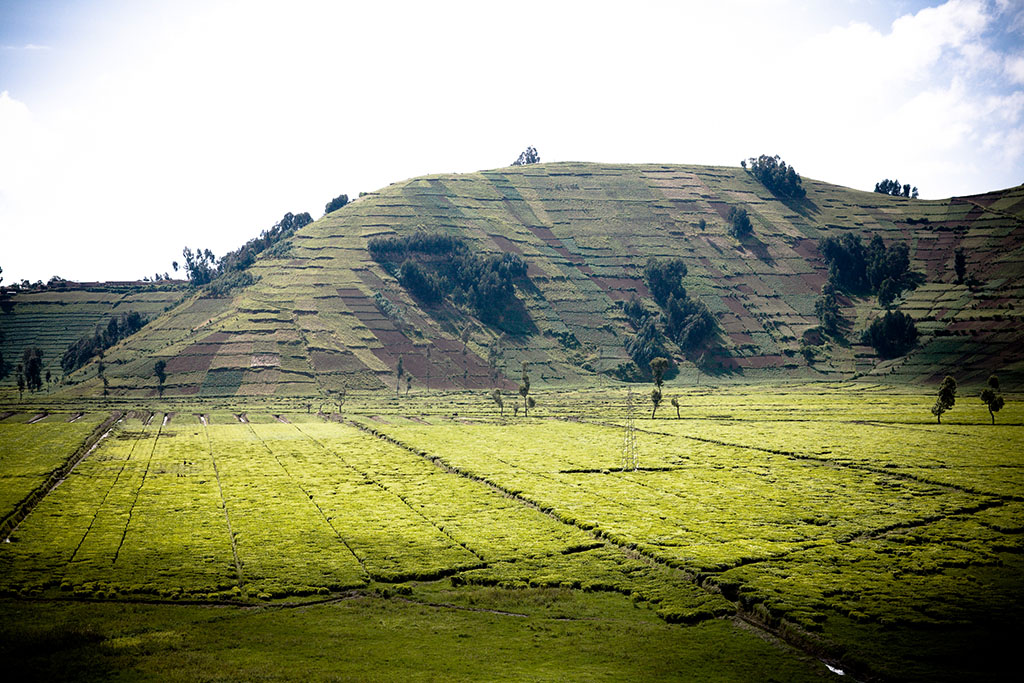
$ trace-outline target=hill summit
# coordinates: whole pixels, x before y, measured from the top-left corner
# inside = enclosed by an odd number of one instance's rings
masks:
[[[953,372],[962,381],[981,381],[992,371],[1011,381],[1022,376],[1021,301],[1024,252],[1024,187],[936,202],[864,192],[803,178],[804,197],[779,198],[745,169],[707,166],[545,163],[455,175],[433,175],[399,182],[362,197],[306,226],[248,266],[251,283],[217,295],[201,288],[105,353],[106,376],[113,395],[156,395],[155,360],[166,362],[165,396],[323,396],[342,389],[515,388],[525,367],[534,383],[574,385],[645,378],[650,352],[668,356],[681,381],[700,381],[701,377],[844,379],[863,375],[929,382]],[[914,283],[895,291],[888,307],[912,316],[919,335],[909,352],[886,360],[862,341],[862,332],[886,311],[873,293],[840,288],[833,296],[842,327],[823,331],[820,301],[831,271],[820,249],[822,239],[849,234],[866,248],[875,234],[886,248],[904,244]],[[93,394],[101,389],[94,362],[70,374],[72,393]],[[681,265],[668,292],[652,291],[652,271]],[[956,274],[956,249],[964,251],[964,273]],[[750,222],[747,231],[735,226],[741,208]]]

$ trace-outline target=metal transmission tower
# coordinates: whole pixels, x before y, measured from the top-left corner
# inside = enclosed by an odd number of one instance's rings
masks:
[[[625,427],[622,448],[622,470],[637,470],[639,463],[639,456],[637,448],[637,442],[636,431],[634,421],[634,406],[632,389],[630,388],[627,393]]]

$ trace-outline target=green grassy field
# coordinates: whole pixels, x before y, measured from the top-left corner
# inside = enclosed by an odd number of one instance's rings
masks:
[[[302,403],[277,398],[236,405],[176,399],[142,410],[117,401],[68,414],[46,407],[0,419],[0,477],[6,501],[44,487],[0,551],[0,640],[20,665],[41,675],[156,677],[167,666],[182,680],[285,678],[441,678],[787,680],[831,676],[821,659],[862,679],[955,680],[990,675],[1008,662],[1024,596],[1024,464],[1024,407],[1012,396],[993,427],[980,400],[963,394],[939,426],[928,411],[933,397],[875,385],[812,385],[667,389],[681,407],[662,406],[655,420],[638,397],[633,413],[640,468],[623,470],[622,445],[628,415],[622,389],[542,392],[531,418],[501,416],[484,394],[418,393],[408,397],[353,396],[341,417],[306,413]],[[116,408],[121,421],[56,487],[44,475],[62,466]]]

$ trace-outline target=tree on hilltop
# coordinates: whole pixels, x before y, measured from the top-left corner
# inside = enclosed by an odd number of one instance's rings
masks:
[[[349,199],[347,194],[340,194],[325,205],[325,215],[340,209],[347,205]]]
[[[511,165],[514,166],[521,166],[538,163],[540,162],[540,158],[536,149],[532,146],[528,146]]]
[[[1002,409],[1004,405],[1004,399],[999,392],[1000,388],[998,377],[994,374],[989,377],[987,382],[988,386],[982,392],[980,398],[987,405],[993,425],[994,425],[994,414]]]
[[[788,166],[779,156],[761,155],[757,158],[750,158],[749,170],[755,177],[760,182],[775,195],[783,198],[798,199],[805,197],[806,192],[802,186],[802,179],[792,166]],[[741,166],[745,169],[749,168],[745,162],[741,162]]]
[[[950,376],[946,376],[941,383],[936,401],[931,410],[932,414],[937,417],[937,422],[941,424],[941,415],[949,410],[955,405],[957,384],[954,378]]]
[[[898,179],[891,180],[885,179],[875,184],[874,192],[893,196],[918,199],[918,189],[915,185],[912,189],[911,184],[905,184],[901,185]]]

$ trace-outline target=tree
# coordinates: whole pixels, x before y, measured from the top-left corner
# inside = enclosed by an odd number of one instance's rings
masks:
[[[158,392],[161,398],[164,390],[164,385],[166,378],[166,362],[163,360],[158,360],[154,366],[154,371],[158,381]]]
[[[208,249],[204,250],[199,248],[194,252],[186,246],[182,253],[185,260],[184,265],[187,277],[192,285],[198,286],[207,284],[215,277],[217,270],[217,263],[214,254]]]
[[[19,394],[19,402],[23,397],[23,393],[26,387],[26,386],[22,364],[18,363],[16,371],[16,378]]]
[[[496,404],[499,408],[501,417],[503,417],[503,406],[504,408],[503,400],[501,394],[500,389],[496,388],[491,392],[491,397]]]
[[[963,283],[966,272],[966,258],[964,250],[962,247],[957,247],[954,252],[954,268],[956,276],[956,283],[959,284]]]
[[[406,375],[406,395],[407,397],[409,392],[410,392],[413,381],[413,377],[412,377],[411,373]]]
[[[994,425],[994,414],[999,411],[1004,405],[1004,398],[999,393],[1000,387],[998,377],[994,374],[989,377],[987,382],[988,387],[982,391],[980,398],[987,405],[993,425]]]
[[[755,177],[760,182],[775,195],[784,198],[798,199],[803,198],[806,194],[799,175],[792,166],[789,166],[777,156],[761,155],[759,158],[750,158],[750,171]],[[740,164],[746,169],[746,164]]]
[[[401,380],[404,374],[403,358],[400,354],[398,361],[396,369],[396,396],[398,396],[400,391],[400,386]]]
[[[680,419],[680,405],[679,401],[677,397],[673,397],[671,400],[671,405],[676,409],[677,415],[677,419]]]
[[[22,361],[23,375],[28,389],[33,392],[41,389],[43,385],[42,374],[42,363],[43,353],[38,347],[26,347],[23,352]]]
[[[338,210],[346,206],[349,201],[347,194],[343,194],[336,197],[326,204],[325,209],[325,215]]]
[[[884,316],[875,319],[862,335],[862,342],[873,346],[880,357],[884,359],[889,359],[904,355],[915,345],[918,337],[918,331],[912,318],[908,315],[898,311],[888,311]]]
[[[519,394],[524,398],[524,416],[528,417],[528,409],[533,406],[533,403],[529,397],[530,385],[530,381],[525,362],[522,369],[522,381],[518,388]]]
[[[731,207],[729,214],[729,220],[731,224],[730,234],[739,240],[752,232],[752,225],[747,210],[741,207]]]
[[[815,312],[821,323],[822,329],[828,334],[835,335],[839,334],[845,321],[842,315],[835,285],[829,279],[822,287],[821,297],[815,303]]]
[[[512,166],[521,166],[538,163],[540,162],[540,158],[536,149],[529,145],[512,164]]]
[[[902,186],[898,180],[885,179],[875,184],[874,192],[894,196],[918,199],[918,189],[915,185],[912,189],[911,184],[903,184]]]
[[[937,421],[941,424],[941,415],[949,410],[955,405],[957,384],[954,378],[950,376],[946,376],[941,383],[936,401],[931,410],[932,414],[937,417]]]
[[[650,361],[650,368],[655,386],[651,393],[651,400],[653,405],[652,416],[652,420],[655,416],[656,411],[662,400],[662,388],[664,374],[669,369],[669,362],[667,358],[661,357],[657,357]]]
[[[651,400],[653,405],[652,414],[652,419],[654,418],[657,409],[662,401],[662,392],[660,388],[656,387],[651,390]]]

